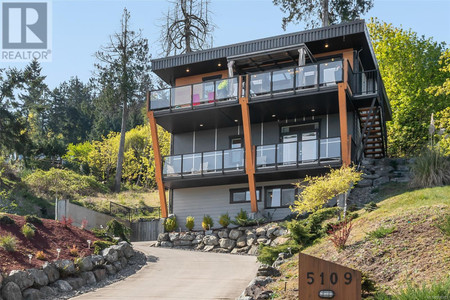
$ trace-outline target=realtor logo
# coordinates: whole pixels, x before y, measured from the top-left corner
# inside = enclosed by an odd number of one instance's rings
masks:
[[[1,20],[2,46],[1,61],[29,61],[33,59],[37,59],[43,61],[49,61],[51,53],[50,44],[50,27],[49,2],[2,2],[2,22]]]

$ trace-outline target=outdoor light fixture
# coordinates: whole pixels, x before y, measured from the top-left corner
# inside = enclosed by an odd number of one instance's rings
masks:
[[[28,254],[29,262],[31,265],[31,261],[33,256],[32,254]]]
[[[203,124],[198,125],[201,127],[202,127],[205,125]]]
[[[88,247],[90,250],[91,240],[87,240],[88,246]]]
[[[189,67],[188,69],[187,67],[186,72],[189,73],[190,71]]]
[[[311,109],[311,112],[315,112],[315,109]]]
[[[327,48],[329,47],[329,44],[327,43],[325,43],[324,47]]]
[[[319,296],[320,298],[331,299],[335,296],[334,291],[330,290],[323,290],[319,291]]]
[[[217,66],[220,67],[223,65],[219,62]]]
[[[61,250],[62,249],[58,248],[56,249],[57,253],[57,259],[59,259],[60,254]]]
[[[234,120],[237,124],[238,120],[237,119]]]
[[[276,116],[277,115],[273,114],[272,117],[275,118]]]

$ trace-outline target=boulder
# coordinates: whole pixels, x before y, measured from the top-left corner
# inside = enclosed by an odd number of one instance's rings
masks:
[[[157,240],[158,242],[169,241],[169,233],[160,233],[158,236]]]
[[[194,250],[198,251],[202,250],[205,246],[203,243],[203,242],[199,243],[194,249]]]
[[[255,242],[256,238],[256,234],[255,234],[251,232],[249,232],[248,234],[247,232],[246,239],[246,243],[249,247],[250,246]]]
[[[93,256],[89,256],[91,257],[91,261],[94,266],[101,265],[104,263],[104,259],[102,255],[91,255]]]
[[[208,246],[214,246],[219,244],[219,238],[214,235],[208,235],[203,238],[203,243]]]
[[[169,248],[173,247],[173,243],[169,241],[162,241],[161,243],[161,247],[168,248]]]
[[[122,270],[124,266],[122,265],[120,261],[117,261],[113,263],[113,265],[117,272],[121,271]]]
[[[242,232],[242,231],[236,229],[232,229],[229,234],[229,238],[235,240],[236,240],[240,237],[241,237],[243,233]]]
[[[170,234],[169,232],[169,240],[172,242],[178,239],[180,234],[175,232],[171,232]]]
[[[56,292],[54,288],[48,286],[44,286],[39,289],[41,291],[42,295],[46,296],[47,297],[52,296],[56,296],[57,293]]]
[[[123,268],[125,268],[128,264],[128,260],[124,257],[123,257],[119,260]]]
[[[249,251],[250,246],[245,246],[247,247],[237,248],[237,247],[232,250],[231,252],[232,254],[236,254],[247,253],[248,249]]]
[[[218,237],[221,239],[228,238],[228,231],[226,230],[222,230],[218,232]]]
[[[54,283],[53,283],[52,287],[56,288],[59,292],[68,292],[73,290],[73,289],[69,283],[67,281],[63,280],[59,280]]]
[[[51,296],[55,296],[57,293],[55,289],[49,286],[45,286],[41,288],[40,289],[41,294],[42,294],[47,297]]]
[[[280,271],[277,269],[271,266],[266,264],[262,264],[258,269],[257,274],[257,276],[266,276],[277,277],[281,275]]]
[[[11,281],[12,282],[8,282],[3,286],[2,291],[2,297],[6,300],[20,300],[24,299],[22,297],[21,289],[16,283]]]
[[[179,238],[181,239],[179,240],[186,241],[191,241],[195,239],[195,235],[190,233],[182,233]]]
[[[94,274],[97,281],[99,282],[105,279],[106,279],[106,270],[104,269],[97,269],[93,271]]]
[[[203,251],[208,252],[212,251],[213,250],[215,246],[213,245],[207,245],[209,246],[205,246],[203,249]]]
[[[270,239],[267,238],[263,236],[264,237],[258,237],[257,242],[258,244],[262,244],[266,245],[266,244],[270,243]]]
[[[267,228],[266,236],[271,239],[276,237],[276,235],[274,233],[278,231],[281,228],[278,226],[273,226],[268,229]]]
[[[258,253],[258,246],[256,245],[252,245],[250,249],[248,250],[247,254],[250,255],[257,255]]]
[[[255,233],[256,233],[257,236],[265,236],[266,234],[266,229],[263,227],[259,227],[261,228],[257,228]]]
[[[376,179],[380,177],[380,175],[376,174],[362,174],[362,178],[365,179],[372,179],[370,180]]]
[[[59,274],[70,275],[75,274],[76,271],[75,266],[73,262],[69,260],[57,260],[59,261],[55,261],[55,265],[58,270],[61,273]]]
[[[93,265],[91,257],[87,256],[88,257],[84,257],[77,260],[77,264],[81,272],[91,271],[93,269]]]
[[[273,233],[276,237],[278,237],[283,236],[288,234],[288,230],[284,228],[281,228],[281,226],[278,230]]]
[[[34,280],[34,284],[32,285],[36,288],[40,288],[40,287],[48,285],[49,281],[48,277],[46,274],[43,270],[35,269],[32,269],[28,270],[28,272],[33,278]]]
[[[280,245],[285,243],[290,239],[286,236],[280,236],[278,237],[277,237],[272,241],[271,246],[275,246]]]
[[[85,282],[82,278],[78,277],[71,277],[64,280],[75,290],[81,288],[84,284]]]
[[[230,249],[220,248],[216,248],[212,250],[212,252],[219,253],[230,253]]]
[[[26,300],[40,300],[44,295],[40,291],[40,290],[32,288],[30,288],[23,291],[23,298]]]
[[[246,236],[242,236],[238,238],[236,242],[236,246],[240,248],[240,247],[244,247],[247,246],[247,240]]]
[[[90,271],[86,272],[82,272],[80,275],[81,277],[87,285],[91,285],[96,283],[96,279],[94,273]]]
[[[383,176],[379,178],[374,180],[373,183],[374,186],[378,186],[389,182],[389,177],[387,176]]]
[[[230,250],[234,248],[236,244],[237,243],[233,240],[226,238],[222,238],[219,240],[219,244],[221,248],[228,249]]]
[[[118,260],[119,256],[119,254],[117,250],[111,247],[110,247],[108,248],[107,248],[102,251],[102,255],[106,261],[112,263]]]
[[[117,273],[115,267],[112,265],[109,264],[105,265],[105,268],[108,275],[115,275]]]
[[[360,188],[367,187],[371,187],[372,185],[372,180],[370,179],[362,179],[362,180],[358,182],[356,186]]]
[[[27,271],[15,270],[14,270],[9,273],[9,276],[5,278],[5,283],[12,282],[13,282],[18,285],[21,291],[22,291],[34,285],[34,279]]]
[[[52,283],[56,281],[60,278],[60,274],[56,266],[52,263],[46,262],[43,266],[43,270],[47,276],[48,278],[49,283]]]
[[[119,245],[114,245],[109,248],[113,249],[117,251],[118,258],[120,258],[124,256],[124,254],[121,249]]]
[[[182,247],[187,246],[191,246],[192,244],[193,243],[189,240],[176,240],[173,242],[173,246],[177,247],[182,246]]]

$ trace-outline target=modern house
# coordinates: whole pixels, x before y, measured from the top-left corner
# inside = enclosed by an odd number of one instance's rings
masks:
[[[386,152],[386,131],[385,122],[391,118],[391,112],[364,19],[352,22],[204,50],[186,54],[152,60],[153,71],[172,88],[149,91],[148,96],[148,115],[151,128],[156,167],[156,173],[163,218],[173,212],[183,226],[186,216],[193,215],[196,220],[196,228],[200,228],[202,218],[206,213],[213,218],[217,228],[219,215],[228,212],[232,218],[241,210],[279,220],[290,214],[289,207],[298,192],[293,184],[308,175],[317,175],[342,165],[358,164],[363,157],[382,158]],[[161,158],[157,136],[157,124],[172,134],[170,155]]]

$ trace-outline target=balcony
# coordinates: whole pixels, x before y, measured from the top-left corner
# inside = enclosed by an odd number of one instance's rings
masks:
[[[277,144],[256,146],[256,173],[273,170],[303,168],[307,168],[313,166],[327,165],[333,162],[340,162],[341,156],[340,137],[317,139],[298,142],[282,143]],[[244,148],[231,149],[169,156],[164,157],[163,162],[163,176],[165,179],[172,178],[189,178],[201,176],[228,175],[241,175],[245,173],[245,153]]]
[[[343,80],[343,60],[332,61],[308,65],[301,67],[296,67],[265,72],[249,74],[249,91],[248,96],[251,101],[255,101],[262,98],[287,95],[300,94],[308,91],[312,91],[327,87],[334,86]],[[149,105],[148,109],[154,111],[179,111],[187,109],[196,109],[228,103],[236,103],[238,99],[238,93],[239,89],[238,82],[239,77],[232,77],[234,78],[222,79],[166,89],[161,90],[151,91]],[[241,89],[242,95],[246,95],[244,83]],[[243,84],[247,77],[242,75]]]

